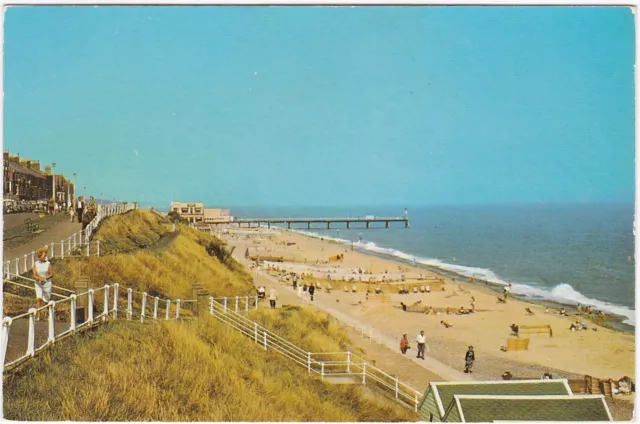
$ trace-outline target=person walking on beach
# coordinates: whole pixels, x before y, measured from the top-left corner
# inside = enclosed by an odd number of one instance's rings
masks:
[[[467,353],[466,351],[465,360],[465,368],[464,372],[467,373],[472,373],[472,370],[473,364],[475,360],[475,356],[473,348],[473,346],[469,346]]]
[[[403,334],[403,336],[400,342],[400,349],[402,353],[402,354],[406,354],[406,352],[409,348],[409,342],[407,336],[407,334]]]
[[[272,287],[270,291],[269,296],[270,307],[273,309],[275,309],[276,308],[277,292],[275,288],[276,287]]]
[[[308,289],[308,290],[310,297],[310,299],[313,303],[314,299],[315,287],[313,283],[312,282]]]
[[[420,358],[424,360],[424,355],[426,344],[426,339],[423,329],[417,337],[416,336],[418,354],[417,352],[417,358]]]
[[[51,299],[52,279],[54,275],[52,267],[50,263],[47,259],[48,253],[48,249],[46,248],[40,248],[36,253],[38,260],[34,264],[32,270],[35,281],[36,301],[36,309],[40,309],[42,300],[47,304]]]

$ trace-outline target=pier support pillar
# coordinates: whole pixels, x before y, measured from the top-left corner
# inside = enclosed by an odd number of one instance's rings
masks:
[[[409,221],[407,220],[405,220],[405,228],[409,228]]]
[[[388,221],[386,221],[386,228],[389,228],[390,226],[390,222]]]
[[[311,224],[312,223],[308,222],[308,229],[311,229]]]
[[[291,229],[291,223],[289,222],[287,222],[288,229]]]
[[[350,229],[350,223],[352,222],[348,221],[346,223],[346,228],[349,229]]]
[[[270,222],[268,222],[267,225],[268,225],[268,229],[270,229]]]
[[[330,222],[327,222],[327,229],[330,229]]]
[[[368,220],[366,223],[366,228],[369,229],[370,227],[370,223]]]

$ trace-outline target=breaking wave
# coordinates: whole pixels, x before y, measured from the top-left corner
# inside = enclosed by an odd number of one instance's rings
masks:
[[[623,323],[635,326],[635,310],[628,307],[587,297],[566,283],[560,283],[550,289],[531,284],[512,282],[511,292],[526,298],[555,301],[566,304],[578,304],[587,305],[607,313],[624,317]],[[349,245],[353,244],[355,248],[386,255],[412,262],[437,268],[446,271],[506,286],[508,282],[498,277],[494,272],[489,269],[451,264],[432,258],[425,258],[409,254],[396,249],[382,247],[373,242],[367,241],[354,242],[339,238],[331,237],[317,233],[292,229],[288,231],[302,234],[316,238],[321,238]]]

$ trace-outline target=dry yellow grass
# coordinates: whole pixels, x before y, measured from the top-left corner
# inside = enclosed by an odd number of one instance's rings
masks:
[[[69,341],[29,363],[17,372],[7,376],[4,386],[4,418],[15,420],[134,421],[416,421],[413,412],[387,399],[366,391],[361,385],[337,386],[325,383],[270,350],[266,352],[245,337],[207,316],[199,320],[177,323],[165,322],[149,325],[120,321],[98,330],[96,334],[83,336]]]
[[[55,262],[56,284],[71,288],[80,276],[89,276],[94,287],[117,282],[123,287],[129,287],[155,295],[172,298],[190,298],[193,283],[200,283],[215,296],[255,295],[255,289],[251,282],[251,276],[247,273],[234,261],[228,266],[222,265],[217,258],[208,254],[205,247],[209,242],[220,243],[216,238],[179,224],[176,233],[168,232],[160,217],[148,211],[134,211],[127,214],[109,219],[99,229],[95,238],[100,240],[107,252],[112,252],[131,249],[144,245],[145,249],[137,249],[128,253],[112,254],[96,257],[66,259]]]

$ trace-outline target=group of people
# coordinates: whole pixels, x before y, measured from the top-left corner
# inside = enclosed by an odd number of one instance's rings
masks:
[[[425,351],[429,349],[426,343],[426,337],[423,329],[416,337],[417,351],[416,359],[425,359]],[[472,369],[475,361],[475,355],[473,346],[469,346],[468,350],[465,354],[465,366],[464,373],[472,373]],[[402,354],[406,354],[407,350],[410,349],[409,341],[407,337],[407,334],[403,334],[402,338],[400,342],[400,350]]]
[[[68,213],[70,218],[70,222],[77,222],[82,224],[84,230],[97,214],[97,205],[93,196],[90,196],[89,202],[85,200],[84,196],[79,196],[77,200],[68,204]],[[50,199],[50,211],[52,207],[53,199]],[[50,213],[55,213],[55,209]]]

